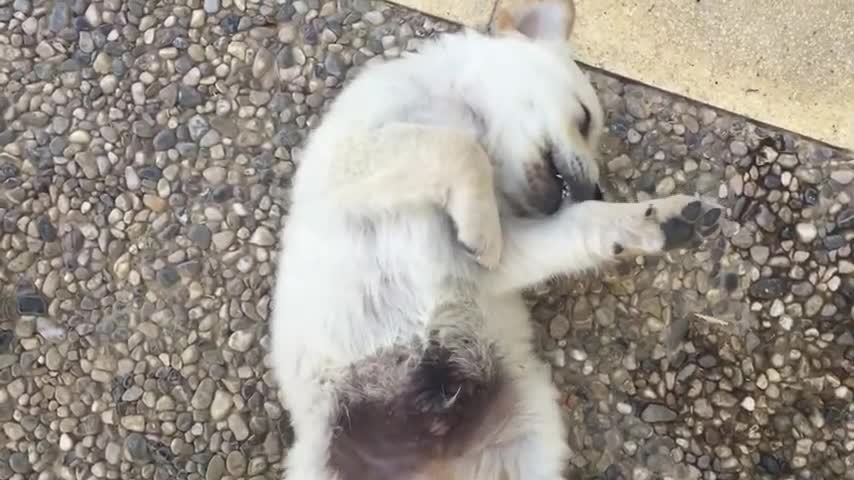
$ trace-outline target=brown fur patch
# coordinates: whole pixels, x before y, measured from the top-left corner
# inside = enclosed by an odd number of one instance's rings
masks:
[[[483,423],[493,414],[494,407],[501,404],[503,378],[495,368],[487,368],[479,373],[455,362],[459,353],[434,342],[427,347],[417,367],[413,370],[404,389],[391,399],[367,398],[344,401],[330,448],[330,467],[338,473],[342,480],[398,480],[425,474],[426,469],[446,468],[445,461],[463,456],[467,448],[482,432]],[[495,358],[481,360],[490,364]]]

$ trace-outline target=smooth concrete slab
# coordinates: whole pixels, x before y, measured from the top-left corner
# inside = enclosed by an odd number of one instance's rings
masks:
[[[854,149],[854,0],[576,0],[577,17],[573,36],[579,59],[584,63],[772,125],[786,129],[841,147]],[[430,14],[482,29],[485,16],[513,2],[532,0],[499,0],[498,8],[489,0],[400,0],[399,3]]]
[[[624,76],[770,124],[846,148],[854,148],[854,3],[850,0],[665,0],[579,0],[575,36],[580,59],[584,62]]]

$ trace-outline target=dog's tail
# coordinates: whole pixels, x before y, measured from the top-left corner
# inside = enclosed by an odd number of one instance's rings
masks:
[[[508,418],[511,405],[508,383],[502,373],[495,345],[481,337],[464,323],[438,328],[422,346],[409,347],[383,353],[355,367],[349,381],[350,387],[342,400],[330,452],[330,465],[342,480],[397,480],[411,478],[446,459],[462,455],[495,429],[496,417]]]

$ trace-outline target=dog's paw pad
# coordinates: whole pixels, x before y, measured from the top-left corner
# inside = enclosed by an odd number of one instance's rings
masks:
[[[664,235],[664,250],[670,250],[687,246],[694,237],[695,231],[695,225],[680,218],[671,218],[661,224],[661,229]]]
[[[664,244],[663,248],[665,251],[684,248],[695,248],[701,245],[703,240],[716,232],[719,228],[719,223],[722,216],[722,209],[695,199],[688,200],[684,197],[672,197],[673,202],[687,202],[676,214],[664,219],[660,219],[660,228],[664,238]]]
[[[719,225],[719,221],[723,211],[719,208],[712,208],[705,213],[700,223],[701,227],[706,228],[715,228]]]
[[[695,221],[699,217],[702,212],[702,203],[698,200],[691,202],[683,208],[681,214],[684,219],[688,221]]]

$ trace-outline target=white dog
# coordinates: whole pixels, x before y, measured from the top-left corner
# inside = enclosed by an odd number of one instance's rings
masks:
[[[500,14],[496,36],[470,32],[447,36],[416,55],[367,69],[343,91],[307,144],[295,181],[292,209],[284,232],[271,329],[271,356],[297,436],[286,462],[288,480],[558,480],[569,456],[561,413],[548,368],[535,354],[529,317],[519,291],[554,276],[595,268],[625,251],[650,254],[692,245],[716,230],[720,210],[685,195],[636,204],[612,204],[598,201],[598,169],[594,159],[604,117],[595,93],[566,46],[573,14],[567,2],[545,1]]]

